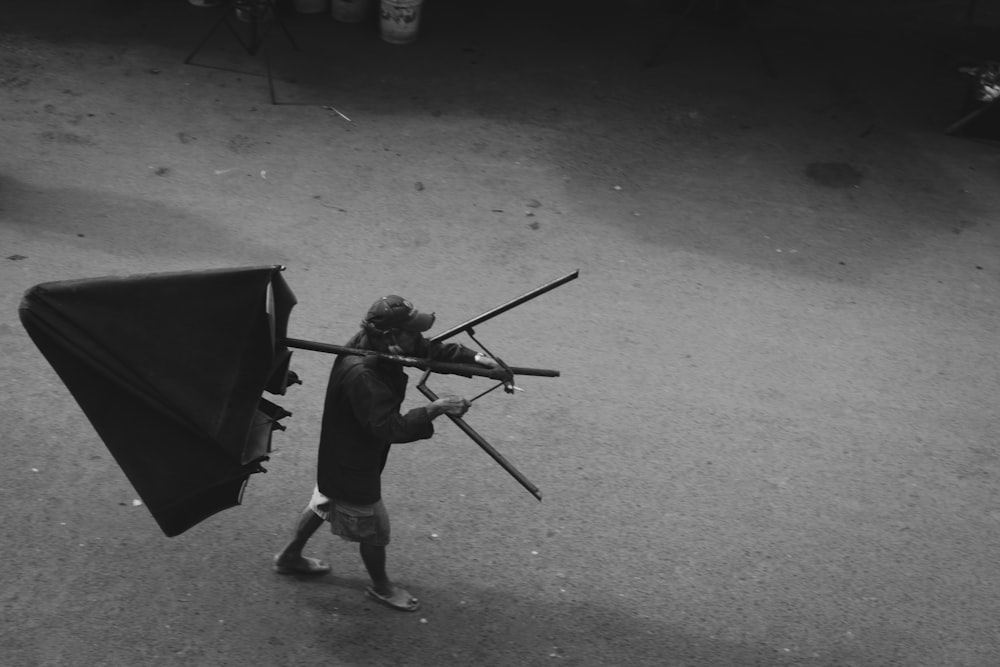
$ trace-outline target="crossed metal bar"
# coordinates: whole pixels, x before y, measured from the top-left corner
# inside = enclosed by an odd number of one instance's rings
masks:
[[[440,342],[459,334],[465,332],[501,365],[501,369],[510,374],[509,386],[513,387],[513,376],[517,374],[530,374],[519,372],[526,369],[517,369],[506,366],[502,361],[487,350],[474,336],[474,327],[570,281],[577,278],[579,274],[578,270],[528,292],[431,338],[430,342]],[[452,422],[478,445],[534,496],[541,502],[542,496],[540,490],[515,467],[486,440],[460,417],[448,415]],[[431,401],[437,400],[438,396],[425,384],[433,370],[427,368],[417,386],[418,390]],[[557,370],[554,376],[560,375]]]

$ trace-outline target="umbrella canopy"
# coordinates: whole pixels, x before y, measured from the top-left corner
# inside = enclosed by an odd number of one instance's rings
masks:
[[[280,265],[51,282],[28,289],[20,305],[20,317],[27,332],[66,385],[166,535],[176,536],[213,514],[238,504],[249,475],[261,471],[271,447],[271,434],[281,418],[290,414],[262,397],[264,391],[283,395],[289,380],[290,353],[285,345],[288,317],[297,300],[282,277]]]

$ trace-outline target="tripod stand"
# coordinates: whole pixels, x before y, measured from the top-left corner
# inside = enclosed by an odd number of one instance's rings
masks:
[[[226,27],[248,55],[254,56],[261,52],[264,58],[269,91],[272,104],[278,104],[275,91],[270,60],[265,45],[266,37],[275,24],[281,29],[292,48],[297,51],[299,47],[285,25],[277,6],[279,0],[226,0],[222,6],[222,14],[202,39],[182,62],[186,64],[239,73],[250,74],[239,70],[192,62],[195,57],[212,37],[224,26]],[[246,36],[234,25],[233,16],[246,25]]]

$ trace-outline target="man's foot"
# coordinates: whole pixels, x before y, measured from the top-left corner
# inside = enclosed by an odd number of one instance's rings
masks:
[[[372,587],[367,587],[367,594],[378,602],[397,610],[411,612],[415,612],[420,608],[420,604],[418,600],[402,588],[394,587],[391,594],[384,595],[379,593]]]
[[[300,555],[296,557],[286,557],[281,554],[275,555],[273,568],[276,573],[283,574],[310,575],[321,575],[330,572],[331,567],[318,559],[306,557]]]

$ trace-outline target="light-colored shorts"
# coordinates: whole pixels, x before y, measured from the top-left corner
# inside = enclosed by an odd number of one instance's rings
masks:
[[[346,540],[378,546],[387,546],[390,541],[390,527],[389,516],[382,500],[370,505],[356,505],[337,500],[332,500],[320,493],[317,486],[314,490],[308,506],[310,510],[331,524],[331,532]]]

